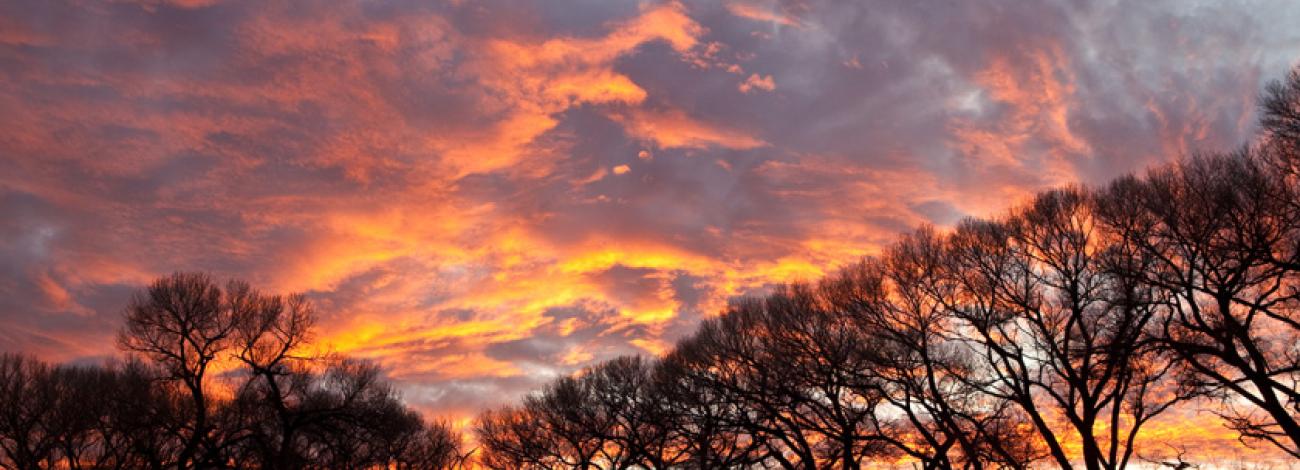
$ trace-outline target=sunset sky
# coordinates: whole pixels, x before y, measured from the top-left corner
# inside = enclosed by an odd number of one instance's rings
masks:
[[[217,0],[65,1],[0,1],[0,348],[59,361],[100,361],[115,354],[114,338],[128,294],[160,275],[183,269],[245,279],[270,292],[306,292],[322,316],[318,341],[341,353],[380,360],[414,406],[458,419],[519,396],[552,378],[614,355],[660,353],[735,296],[758,293],[780,282],[815,278],[873,251],[921,223],[949,226],[963,217],[996,214],[1039,189],[1075,182],[1096,183],[1200,150],[1225,150],[1248,142],[1256,128],[1254,100],[1264,82],[1280,77],[1300,59],[1300,4],[1292,1],[925,1],[825,2],[425,1],[231,2]]]

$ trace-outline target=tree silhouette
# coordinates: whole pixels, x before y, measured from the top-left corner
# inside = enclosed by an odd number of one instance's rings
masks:
[[[1296,318],[1295,260],[1300,260],[1300,214],[1293,209],[1294,190],[1251,151],[1200,157],[1154,171],[1144,179],[1124,179],[1107,189],[1113,223],[1134,246],[1149,254],[1153,262],[1149,269],[1131,271],[1132,276],[1169,296],[1167,317],[1161,322],[1160,341],[1179,360],[1175,362],[1190,384],[1218,394],[1222,399],[1218,412],[1246,438],[1266,441],[1300,458],[1300,423],[1296,415],[1300,399],[1295,384],[1300,364],[1292,346],[1300,339],[1300,318]],[[1250,404],[1244,408],[1233,403],[1240,399]]]
[[[470,464],[460,434],[444,421],[428,422],[406,406],[375,364],[329,355],[307,355],[314,317],[310,303],[302,296],[267,296],[238,281],[228,282],[223,290],[206,274],[180,273],[160,279],[131,299],[119,343],[131,356],[124,362],[100,367],[51,365],[21,355],[0,354],[0,469],[209,469],[232,468],[275,469],[454,469]]]

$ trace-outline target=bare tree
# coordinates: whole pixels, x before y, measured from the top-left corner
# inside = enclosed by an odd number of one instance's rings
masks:
[[[556,454],[550,446],[551,438],[548,434],[547,430],[537,425],[541,418],[533,415],[531,410],[521,406],[509,406],[481,413],[476,421],[475,432],[482,450],[479,456],[480,463],[488,468],[514,468],[523,470],[556,468],[564,461],[563,457]]]
[[[170,440],[159,434],[170,415],[164,412],[168,402],[138,363],[105,367],[49,365],[29,357],[7,354],[0,357],[0,450],[0,468],[30,469],[41,468],[95,469],[128,468],[160,468],[170,461]]]
[[[276,296],[265,296],[242,283],[232,283],[228,295],[233,313],[237,318],[232,338],[233,356],[246,368],[248,375],[239,392],[240,399],[256,422],[251,424],[251,432],[247,437],[260,455],[260,460],[269,467],[288,469],[305,465],[303,450],[299,444],[299,431],[314,421],[321,413],[303,409],[303,403],[312,380],[311,357],[304,356],[301,350],[310,339],[314,318],[311,306],[302,295],[291,295],[286,299]]]
[[[394,470],[456,470],[468,467],[472,453],[465,450],[463,436],[446,421],[434,421],[426,423],[421,422],[421,426],[414,433],[407,433],[399,439],[400,445],[392,450]]]
[[[1300,458],[1300,394],[1297,390],[1300,356],[1294,347],[1300,339],[1300,319],[1297,315],[1296,271],[1300,233],[1300,222],[1289,201],[1276,195],[1286,193],[1285,182],[1268,166],[1246,151],[1234,154],[1196,158],[1151,172],[1145,179],[1128,178],[1112,184],[1108,191],[1112,225],[1153,260],[1152,267],[1131,272],[1141,281],[1168,294],[1170,312],[1160,325],[1160,338],[1191,384],[1222,394],[1222,416],[1246,438],[1268,442]],[[1235,405],[1240,398],[1247,406]]]
[[[1259,100],[1259,106],[1261,113],[1261,129],[1264,151],[1283,173],[1293,178],[1300,175],[1300,67],[1291,70],[1285,79],[1271,82],[1266,87]]]
[[[314,315],[310,303],[299,294],[286,297],[263,295],[244,282],[230,281],[223,290],[207,275],[181,273],[160,279],[131,299],[118,343],[131,354],[125,363],[100,366],[52,366],[24,356],[0,355],[0,468],[136,469],[195,468],[354,469],[447,469],[464,467],[469,459],[458,432],[442,421],[429,423],[407,406],[376,364],[339,357],[307,355]]]
[[[968,342],[982,359],[981,369],[989,380],[976,382],[986,394],[1016,403],[1026,414],[1052,458],[1063,468],[1071,468],[1076,460],[1061,447],[1062,436],[1068,435],[1080,441],[1082,462],[1089,470],[1125,468],[1133,456],[1134,443],[1142,425],[1185,397],[1165,385],[1164,368],[1158,366],[1159,351],[1146,333],[1161,310],[1162,303],[1153,290],[1111,271],[1111,267],[1145,263],[1135,250],[1125,250],[1099,230],[1087,193],[1077,188],[1042,193],[1032,204],[1004,222],[965,222],[952,237],[948,275],[960,284],[948,297],[945,303],[970,332]],[[1059,425],[1048,417],[1058,413],[1065,421]]]
[[[761,300],[751,299],[733,304],[721,317],[705,321],[694,335],[678,344],[675,354],[685,379],[693,382],[692,386],[710,390],[724,404],[722,409],[729,424],[744,430],[746,436],[761,448],[761,460],[786,469],[816,469],[817,458],[813,431],[801,426],[792,407],[777,391],[787,387],[785,370],[764,346],[761,335],[763,308]]]
[[[940,301],[954,284],[941,276],[944,248],[942,241],[927,227],[891,246],[882,262],[868,258],[823,281],[818,287],[827,302],[866,335],[873,337],[871,363],[867,370],[879,383],[890,413],[899,417],[883,440],[906,456],[919,460],[927,469],[969,468],[980,469],[990,465],[1024,469],[1035,456],[1022,443],[1028,441],[1019,434],[1019,417],[1004,399],[991,398],[972,385],[974,369],[969,351],[956,340],[959,326]]]
[[[135,360],[129,360],[124,363],[110,368],[110,381],[104,389],[98,389],[97,399],[103,401],[102,409],[104,413],[96,423],[96,430],[105,444],[100,459],[104,462],[96,467],[121,469],[142,468],[157,470],[172,466],[182,444],[170,430],[175,423],[180,422],[185,396],[172,384],[155,380],[160,374],[148,364]]]
[[[838,313],[827,309],[810,286],[794,285],[763,299],[735,302],[720,319],[706,321],[695,336],[680,344],[674,357],[697,387],[706,388],[728,403],[730,423],[745,430],[746,437],[764,450],[762,457],[783,468],[817,468],[822,461],[834,462],[837,468],[859,468],[864,458],[879,457],[886,453],[887,420],[881,420],[876,410],[882,399],[880,385],[869,372],[873,342]]]
[[[763,303],[764,307],[762,338],[768,359],[786,379],[773,394],[788,403],[799,427],[810,430],[818,436],[817,457],[819,461],[832,462],[837,469],[858,469],[865,460],[887,457],[891,453],[894,430],[894,420],[882,418],[878,408],[885,399],[885,385],[876,370],[882,343],[877,335],[858,328],[844,312],[833,308],[815,287],[796,283],[767,297]]]
[[[689,456],[686,446],[677,445],[675,430],[671,423],[670,408],[663,390],[652,385],[652,363],[639,356],[623,356],[597,365],[589,369],[582,377],[591,383],[593,394],[593,406],[603,418],[600,422],[612,422],[611,434],[604,436],[617,450],[618,459],[611,459],[610,468],[626,468],[637,466],[652,468],[669,468],[684,462]]]
[[[112,428],[100,425],[104,417],[109,415],[114,404],[108,397],[114,393],[115,383],[119,379],[117,370],[105,367],[85,367],[57,366],[52,369],[51,378],[58,390],[60,404],[56,408],[48,429],[58,436],[58,455],[67,469],[76,470],[87,468],[113,468],[121,459],[122,452],[126,450],[125,443]]]
[[[670,434],[670,447],[679,449],[685,455],[682,464],[687,468],[745,468],[763,460],[762,441],[751,436],[734,417],[740,412],[733,401],[729,401],[723,393],[695,377],[700,371],[694,367],[699,363],[690,357],[691,349],[679,347],[656,364],[652,373],[653,396],[660,397],[663,418]]]
[[[174,466],[181,470],[204,464],[198,461],[213,430],[209,418],[213,408],[207,387],[210,367],[230,347],[230,340],[241,317],[236,310],[238,298],[225,295],[209,275],[197,273],[177,273],[156,281],[145,291],[133,297],[126,310],[126,323],[119,337],[119,343],[125,350],[143,355],[161,366],[166,374],[164,378],[182,385],[189,396],[187,421],[175,429],[183,442]]]
[[[542,393],[525,398],[525,405],[538,420],[536,424],[546,430],[556,455],[563,464],[582,470],[601,468],[601,462],[615,469],[628,457],[624,449],[606,437],[613,434],[616,424],[610,416],[593,406],[596,391],[592,382],[583,375],[576,377],[566,377],[553,382]]]
[[[305,421],[300,432],[303,440],[300,451],[307,468],[332,469],[360,469],[388,465],[396,459],[393,450],[403,448],[396,444],[407,439],[407,435],[421,432],[422,424],[418,416],[406,407],[390,384],[384,380],[378,366],[372,363],[353,360],[340,360],[332,363],[321,374],[308,376],[306,392],[296,413]]]
[[[49,366],[30,357],[11,354],[0,355],[0,447],[7,465],[17,470],[28,470],[44,468],[54,461],[58,445],[58,435],[51,425],[62,398],[57,389]]]
[[[1297,68],[1284,80],[1270,84],[1261,99],[1263,133],[1261,144],[1234,154],[1195,158],[1156,169],[1143,178],[1125,177],[1102,189],[1066,188],[1045,192],[1003,218],[966,220],[945,236],[925,227],[890,247],[880,259],[868,258],[813,286],[797,284],[776,289],[768,296],[738,300],[651,366],[623,358],[557,381],[519,406],[483,414],[477,428],[488,466],[529,468],[629,466],[708,468],[857,468],[867,460],[902,454],[927,469],[1029,468],[1043,458],[1064,469],[1117,470],[1132,464],[1142,430],[1156,417],[1175,405],[1208,396],[1220,400],[1214,410],[1248,442],[1263,441],[1300,458],[1300,284],[1300,72]],[[1177,460],[1151,463],[1188,468],[1181,452]]]

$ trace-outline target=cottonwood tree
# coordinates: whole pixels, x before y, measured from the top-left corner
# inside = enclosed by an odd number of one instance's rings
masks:
[[[56,366],[51,368],[50,380],[57,384],[61,405],[57,406],[47,428],[57,437],[59,457],[69,470],[78,470],[84,468],[104,469],[109,468],[122,468],[127,463],[124,457],[129,443],[124,434],[103,423],[104,417],[111,416],[116,402],[121,396],[118,381],[129,379],[115,368]]]
[[[173,395],[155,386],[152,376],[142,364],[134,362],[104,367],[49,365],[27,356],[5,354],[0,359],[0,468],[14,469],[61,468],[127,469],[138,468],[161,469],[174,462],[176,442],[163,432],[164,424],[174,422]]]
[[[1300,218],[1289,200],[1278,194],[1293,194],[1274,170],[1247,150],[1232,154],[1204,156],[1152,171],[1144,179],[1128,178],[1112,183],[1105,196],[1108,223],[1153,260],[1151,268],[1131,271],[1131,276],[1168,294],[1170,312],[1160,325],[1160,339],[1192,384],[1221,394],[1221,415],[1247,439],[1267,442],[1300,458],[1300,392],[1296,392],[1300,358],[1295,346],[1300,339],[1300,318],[1297,314],[1296,270],[1300,237]]]
[[[879,384],[866,372],[873,342],[832,311],[825,310],[809,286],[796,285],[766,298],[735,302],[722,317],[705,322],[694,336],[679,344],[674,356],[686,380],[694,381],[694,386],[712,391],[726,404],[728,423],[743,429],[748,440],[762,448],[762,458],[783,469],[816,469],[822,461],[834,462],[835,468],[858,468],[864,459],[886,454],[883,436],[889,423],[881,420],[876,411],[882,399]]]
[[[661,406],[671,437],[669,445],[685,454],[682,465],[688,468],[744,468],[763,461],[763,446],[761,440],[755,439],[734,418],[740,411],[736,403],[727,399],[725,394],[696,378],[698,361],[690,355],[693,351],[679,347],[656,363],[652,372],[652,394],[662,399]]]
[[[486,411],[480,414],[475,422],[475,433],[482,450],[479,454],[479,462],[488,468],[546,469],[555,468],[565,461],[564,457],[553,452],[550,442],[551,438],[544,429],[536,425],[537,419],[524,406],[505,406],[500,408]]]
[[[390,450],[394,470],[421,470],[458,469],[467,468],[474,453],[464,451],[464,437],[446,420],[435,420],[420,427],[413,433],[406,433],[397,441],[397,445]]]
[[[233,284],[227,295],[231,298],[232,310],[237,317],[231,341],[232,354],[249,374],[237,393],[242,407],[254,421],[248,427],[245,446],[254,449],[263,465],[276,468],[297,468],[305,464],[306,455],[301,446],[300,432],[305,427],[317,424],[328,415],[328,411],[308,408],[314,377],[310,368],[312,358],[304,355],[302,349],[311,338],[313,319],[311,307],[301,295],[293,295],[286,298],[265,295],[253,290],[245,283]]]
[[[212,433],[213,429],[210,421],[213,405],[208,386],[208,375],[213,364],[226,352],[241,316],[237,285],[228,296],[209,275],[198,273],[177,273],[158,280],[132,298],[126,310],[126,322],[119,336],[119,344],[127,351],[137,353],[160,365],[164,373],[163,379],[180,384],[188,394],[189,401],[186,405],[187,422],[174,427],[173,431],[183,443],[174,465],[181,470],[203,465],[217,465],[219,462],[200,462]]]
[[[520,406],[486,413],[480,417],[476,428],[484,449],[483,460],[495,468],[537,468],[612,469],[630,468],[638,455],[627,443],[619,418],[601,403],[612,404],[597,387],[602,380],[589,369],[578,375],[560,378],[549,384],[540,392],[528,395]]]
[[[52,463],[58,445],[58,436],[51,428],[61,398],[48,365],[24,356],[9,354],[0,355],[0,446],[8,465],[19,470],[39,469]]]
[[[124,363],[107,368],[109,382],[107,387],[99,389],[98,395],[103,402],[100,408],[103,412],[96,421],[96,430],[105,444],[100,450],[109,463],[95,467],[120,469],[143,468],[158,470],[172,466],[182,444],[169,429],[180,421],[185,397],[173,384],[157,381],[159,374],[154,366],[137,360],[129,360]]]
[[[1111,267],[1145,263],[1140,252],[1112,244],[1110,238],[1098,228],[1087,192],[1073,188],[1042,193],[1028,206],[1004,221],[973,221],[962,224],[950,239],[949,263],[945,274],[959,283],[945,302],[969,333],[968,343],[982,360],[981,368],[989,380],[976,382],[988,395],[1015,403],[1024,411],[1056,465],[1070,469],[1078,461],[1061,446],[1065,437],[1079,441],[1080,460],[1088,470],[1125,468],[1132,458],[1136,437],[1146,422],[1186,397],[1168,387],[1158,350],[1147,333],[1163,307],[1158,293],[1113,271]]]
[[[865,334],[874,337],[870,367],[866,369],[880,384],[889,411],[898,416],[894,432],[882,437],[899,452],[918,461],[927,469],[1003,467],[1024,468],[1036,457],[1019,431],[1021,421],[1006,400],[989,398],[970,385],[974,368],[968,356],[970,352],[951,338],[958,334],[955,323],[933,292],[953,285],[939,276],[943,252],[942,241],[927,227],[893,245],[882,260],[867,258],[822,281],[818,288],[828,303]]]
[[[832,462],[834,468],[857,469],[866,461],[889,457],[895,422],[881,416],[879,407],[884,400],[884,384],[875,370],[882,344],[877,336],[857,327],[841,311],[834,309],[813,285],[793,284],[767,297],[762,305],[764,309],[762,339],[770,361],[781,366],[775,370],[786,377],[774,394],[791,405],[791,413],[800,428],[810,430],[817,435],[816,456],[819,461]]]
[[[785,469],[815,468],[817,458],[813,431],[802,427],[790,402],[776,392],[786,386],[783,367],[764,346],[761,337],[763,308],[760,301],[751,300],[734,304],[719,318],[706,320],[693,336],[677,345],[677,359],[684,365],[685,377],[697,387],[711,389],[724,404],[725,418],[731,425],[744,429],[746,436],[760,446],[762,460]]]
[[[434,456],[414,454],[430,450],[421,441],[430,430],[416,413],[405,406],[391,385],[383,379],[379,369],[375,364],[357,360],[337,360],[309,379],[294,411],[294,419],[299,420],[299,439],[293,452],[303,463],[303,469],[347,469],[384,468],[411,464],[418,456],[420,461],[435,460]],[[458,451],[440,460],[457,464],[462,460]],[[457,440],[439,443],[442,449],[453,449],[447,445]]]
[[[605,438],[610,445],[619,449],[617,453],[621,458],[610,460],[611,468],[636,467],[659,468],[671,468],[685,462],[690,456],[688,446],[680,445],[672,420],[670,396],[663,394],[665,390],[653,385],[653,363],[639,356],[623,356],[599,364],[588,369],[581,377],[591,384],[592,402],[585,404],[604,417],[599,422],[613,422]]]
[[[784,286],[763,297],[737,301],[649,367],[649,379],[637,363],[618,360],[558,381],[521,405],[483,414],[477,428],[488,466],[538,468],[604,465],[671,467],[674,460],[648,458],[649,449],[670,450],[686,468],[856,468],[865,462],[902,456],[927,469],[1029,468],[1044,458],[1062,468],[1121,469],[1132,463],[1143,428],[1176,404],[1207,397],[1219,400],[1211,407],[1249,442],[1264,441],[1300,458],[1300,290],[1300,69],[1268,86],[1261,100],[1262,132],[1259,144],[1237,153],[1194,158],[1155,169],[1143,177],[1123,177],[1103,189],[1065,188],[1043,193],[1005,217],[967,220],[943,236],[926,227],[888,248],[880,259],[866,259],[817,284]],[[587,408],[563,409],[550,400],[563,396]]]

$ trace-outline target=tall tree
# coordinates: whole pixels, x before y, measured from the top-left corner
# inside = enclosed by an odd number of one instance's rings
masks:
[[[1297,311],[1296,266],[1300,266],[1300,219],[1289,197],[1277,197],[1291,191],[1275,169],[1247,151],[1230,154],[1199,157],[1150,172],[1145,179],[1127,178],[1111,184],[1104,199],[1108,223],[1153,261],[1151,267],[1130,271],[1133,277],[1168,294],[1169,315],[1160,323],[1160,339],[1191,383],[1223,396],[1221,415],[1246,438],[1268,442],[1300,458],[1300,392],[1296,391],[1300,373],[1300,357],[1293,347],[1300,339],[1300,316]]]
[[[823,296],[864,334],[873,337],[871,364],[866,370],[881,384],[882,395],[888,406],[886,412],[898,417],[885,441],[904,455],[918,461],[927,469],[972,468],[981,469],[989,465],[1023,469],[1035,456],[1023,443],[1029,441],[1019,434],[1021,418],[1004,399],[990,398],[971,385],[975,368],[970,351],[954,338],[961,334],[958,324],[939,300],[954,284],[941,276],[944,245],[931,229],[923,228],[889,248],[883,260],[868,258],[824,280],[819,286]]]
[[[1041,194],[1028,206],[1004,221],[964,223],[951,238],[951,261],[946,273],[960,285],[944,302],[971,332],[969,341],[990,379],[980,384],[986,394],[1016,403],[1027,415],[1053,459],[1063,468],[1071,468],[1077,460],[1063,448],[1064,439],[1078,440],[1081,450],[1079,460],[1090,470],[1125,468],[1132,459],[1137,435],[1148,421],[1185,397],[1167,385],[1164,368],[1158,367],[1160,351],[1147,334],[1162,308],[1158,293],[1143,284],[1133,282],[1111,268],[1146,264],[1142,251],[1127,249],[1101,230],[1093,213],[1089,195],[1082,189],[1063,189]]]
[[[230,346],[230,340],[242,316],[237,310],[241,305],[237,285],[233,296],[226,296],[209,275],[198,273],[177,273],[154,282],[148,289],[132,298],[126,310],[126,322],[119,337],[119,343],[125,350],[140,354],[160,365],[165,374],[164,379],[179,383],[189,395],[187,422],[177,424],[174,430],[183,442],[175,464],[177,470],[182,470],[205,464],[199,461],[213,429],[210,421],[213,405],[207,385],[211,367]]]

